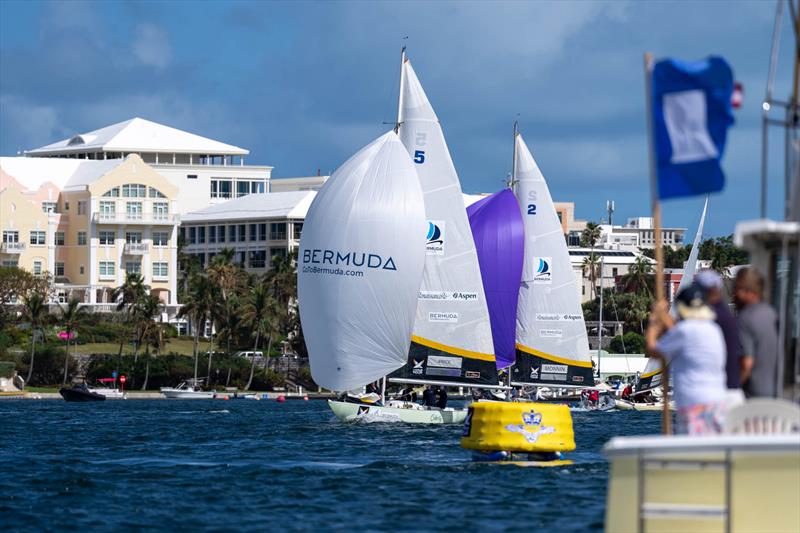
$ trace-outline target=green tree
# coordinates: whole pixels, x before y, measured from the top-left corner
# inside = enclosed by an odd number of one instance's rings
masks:
[[[621,281],[626,291],[638,293],[645,292],[649,295],[652,294],[650,286],[652,282],[653,270],[649,261],[644,256],[637,256],[630,267],[628,273],[621,277]]]
[[[247,302],[243,307],[241,316],[242,322],[250,328],[254,341],[253,351],[257,352],[260,346],[259,341],[265,337],[268,339],[265,359],[269,356],[274,335],[278,332],[279,323],[280,305],[277,300],[270,296],[269,286],[265,283],[259,283],[251,289]],[[249,390],[253,380],[256,359],[255,352],[252,358],[249,378],[244,390]]]
[[[595,280],[599,272],[599,260],[594,252],[597,243],[602,235],[601,227],[596,223],[592,222],[588,222],[581,234],[581,246],[591,248],[590,256],[584,260],[584,265],[582,269],[584,272],[588,270],[591,283],[591,293],[593,298],[596,297],[596,285]]]
[[[144,345],[145,349],[145,374],[141,390],[146,390],[148,382],[150,369],[150,350],[151,346],[157,346],[156,354],[158,354],[163,346],[163,324],[156,320],[160,315],[163,309],[163,305],[160,299],[157,295],[150,294],[145,296],[140,305],[139,318],[141,336],[140,334],[139,343]]]
[[[180,317],[187,317],[192,325],[193,335],[194,376],[195,382],[198,377],[199,341],[200,334],[210,316],[215,303],[216,295],[215,287],[211,282],[208,277],[201,273],[196,273],[191,278],[188,285],[188,290],[184,298],[183,303],[178,315]]]
[[[614,353],[637,354],[644,353],[645,345],[644,336],[637,332],[629,331],[624,334],[613,337],[610,343],[610,348]]]
[[[112,293],[112,299],[117,302],[116,308],[118,315],[121,319],[118,332],[119,332],[118,367],[120,363],[125,342],[130,336],[132,319],[136,309],[141,303],[149,292],[149,287],[144,284],[144,280],[140,274],[127,271],[125,279],[122,285],[114,289]],[[116,368],[118,373],[120,368]]]
[[[590,294],[591,299],[597,298],[595,281],[594,281],[599,274],[600,266],[600,262],[598,257],[593,253],[586,257],[585,257],[581,265],[582,277],[589,277],[591,283]]]
[[[60,305],[61,315],[60,319],[67,337],[66,344],[63,379],[62,386],[66,386],[69,364],[69,348],[73,338],[88,318],[88,313],[84,307],[81,307],[81,301],[77,298],[71,298],[65,307]],[[77,341],[73,344],[77,347]]]
[[[35,343],[37,330],[40,330],[42,335],[42,344],[44,344],[44,332],[42,328],[46,321],[48,316],[48,310],[44,298],[41,294],[35,292],[23,298],[23,320],[29,323],[31,335],[31,358],[25,383],[29,385],[33,373],[35,353]]]

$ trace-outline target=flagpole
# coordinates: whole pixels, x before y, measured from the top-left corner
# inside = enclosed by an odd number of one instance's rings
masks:
[[[651,198],[654,230],[656,269],[656,301],[661,302],[665,300],[664,273],[664,262],[661,229],[661,208],[658,195],[656,176],[656,167],[653,132],[652,72],[653,66],[653,55],[647,51],[644,55],[645,86],[646,94],[646,113],[647,125]],[[671,417],[669,409],[669,380],[665,363],[662,359],[662,387],[664,404],[662,414],[662,433],[671,434]]]

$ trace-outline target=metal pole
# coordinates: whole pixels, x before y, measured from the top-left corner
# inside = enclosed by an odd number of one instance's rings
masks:
[[[783,4],[782,0],[777,0],[776,5],[776,11],[770,55],[770,64],[769,68],[765,99],[762,105],[762,142],[760,208],[760,218],[766,218],[767,212],[767,180],[768,166],[767,162],[768,154],[768,139],[769,113],[772,103],[772,96],[778,56],[780,44],[780,33],[783,9]]]
[[[652,95],[652,81],[653,59],[652,54],[644,53],[644,60],[646,103],[647,134],[648,142],[650,182],[655,241],[656,277],[656,299],[658,303],[664,300],[664,262],[661,231],[661,209],[658,197],[656,177],[656,166],[654,146],[652,112],[653,108]],[[662,360],[662,385],[664,404],[662,415],[662,430],[664,434],[671,434],[671,415],[669,411],[669,403],[668,399],[669,385],[668,373]]]
[[[385,405],[386,387],[386,377],[385,375],[382,379],[381,392],[381,403]]]
[[[404,70],[404,64],[406,60],[405,52],[406,46],[401,47],[401,65],[400,76],[399,89],[397,118],[397,122],[395,128],[395,133],[399,133],[399,128],[402,122],[402,109],[404,101],[403,94]]]

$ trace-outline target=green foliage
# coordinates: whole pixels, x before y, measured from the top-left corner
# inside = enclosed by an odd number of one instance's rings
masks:
[[[639,354],[644,353],[645,347],[645,343],[644,336],[638,333],[630,331],[622,335],[615,336],[610,343],[610,350],[615,353]]]
[[[624,331],[635,332],[642,334],[653,302],[653,296],[648,292],[614,292],[613,288],[608,288],[604,290],[603,314],[605,320],[618,320],[623,322]],[[599,321],[599,298],[583,303],[583,310],[585,321]]]
[[[35,386],[60,386],[63,379],[65,355],[64,347],[51,343],[43,346],[36,344],[33,372],[28,384]],[[16,358],[18,373],[24,377],[28,374],[30,363],[30,353],[27,351]],[[68,382],[78,373],[78,364],[70,354],[68,358],[68,369],[67,380]]]
[[[5,378],[9,378],[13,377],[16,366],[15,362],[11,361],[0,361],[0,377]]]
[[[733,235],[708,239],[701,242],[698,259],[702,260],[711,261],[712,268],[722,273],[726,273],[731,266],[746,264],[749,260],[747,252],[733,245]],[[676,250],[663,246],[665,263],[665,268],[681,268],[688,259],[693,245],[689,244]],[[655,260],[655,249],[643,249],[642,254]]]

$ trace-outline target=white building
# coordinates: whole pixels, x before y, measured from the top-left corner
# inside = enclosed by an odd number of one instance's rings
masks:
[[[615,286],[615,281],[619,276],[623,276],[629,273],[631,266],[635,263],[637,258],[642,257],[655,268],[655,261],[642,255],[638,250],[626,249],[605,249],[599,246],[593,251],[589,248],[578,248],[570,247],[569,253],[573,271],[577,279],[581,302],[589,301],[594,294],[599,295],[600,288],[610,288]],[[585,259],[593,253],[598,258],[598,262],[602,267],[602,272],[598,272],[595,282],[595,289],[593,293],[591,279],[587,270],[584,274],[583,264]]]
[[[139,118],[135,118],[89,132],[76,135],[52,144],[25,152],[25,156],[33,158],[51,157],[96,160],[119,159],[135,153],[177,188],[181,214],[202,209],[213,204],[255,193],[264,193],[270,190],[269,183],[273,167],[245,165],[245,156],[249,154],[248,150]]]
[[[317,175],[319,176],[287,178],[275,178],[271,179],[269,192],[311,191],[319,191],[329,177],[328,175]]]

